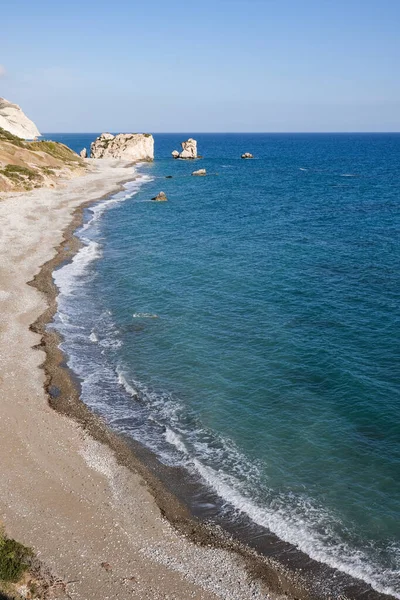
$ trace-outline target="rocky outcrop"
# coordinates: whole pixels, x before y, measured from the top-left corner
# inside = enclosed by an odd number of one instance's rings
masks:
[[[149,161],[154,159],[154,139],[152,135],[148,134],[136,134],[138,133],[124,134],[121,133],[115,136],[109,133],[102,133],[91,145],[91,158],[117,158],[135,161]]]
[[[206,169],[199,169],[199,170],[192,172],[192,176],[205,176],[207,173]]]
[[[0,128],[1,128],[22,139],[34,139],[41,135],[35,124],[27,117],[18,105],[10,102],[3,98],[0,98]]]
[[[251,159],[255,157],[250,153],[245,153],[241,155],[241,158],[244,159]]]
[[[88,154],[87,155],[87,150],[88,149],[84,148],[80,151],[80,156],[83,158],[87,158]]]
[[[162,190],[158,195],[152,198],[153,202],[154,201],[160,202],[167,201],[167,197],[165,193]]]
[[[180,153],[175,150],[171,153],[174,158],[187,159],[194,159],[198,158],[197,149],[197,141],[191,138],[181,143],[182,149]]]

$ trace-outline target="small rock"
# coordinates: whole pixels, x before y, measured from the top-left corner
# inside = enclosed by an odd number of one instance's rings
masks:
[[[167,179],[174,177],[170,175],[166,176],[166,178],[169,178]]]
[[[244,159],[251,159],[255,157],[250,153],[245,153],[241,155],[241,158]]]
[[[80,151],[80,156],[83,158],[87,158],[88,154],[87,155],[87,150],[88,149],[84,148]]]
[[[206,169],[200,169],[191,173],[193,174],[191,175],[196,176],[205,176],[207,174]]]
[[[159,201],[157,202],[167,201],[167,197],[166,195],[162,190],[158,195],[152,198],[153,201]]]
[[[179,156],[179,152],[176,150],[175,149],[172,153],[173,158],[178,158]]]
[[[101,565],[101,567],[105,569],[105,570],[109,572],[110,571],[112,571],[112,568],[110,564],[106,562],[102,562]]]

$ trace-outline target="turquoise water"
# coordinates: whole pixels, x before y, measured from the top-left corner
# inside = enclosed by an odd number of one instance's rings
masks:
[[[79,234],[86,245],[72,262],[54,274],[61,291],[55,324],[63,334],[70,365],[82,380],[83,400],[114,426],[152,448],[166,464],[183,465],[235,507],[314,558],[371,583],[376,590],[400,596],[400,507],[399,302],[400,298],[399,191],[400,134],[328,135],[197,135],[199,151],[205,158],[194,163],[171,160],[170,153],[186,135],[155,135],[156,162],[138,167],[143,177],[110,200],[87,211],[85,224]],[[88,134],[72,136],[52,135],[79,150],[96,136]],[[162,189],[170,200],[162,204],[148,201]],[[205,167],[211,175],[204,178],[190,177],[191,170]],[[239,159],[245,150],[256,156],[251,162]]]

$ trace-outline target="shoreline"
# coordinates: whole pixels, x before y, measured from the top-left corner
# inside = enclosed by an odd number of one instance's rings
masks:
[[[162,466],[151,453],[138,444],[115,433],[80,400],[79,387],[66,364],[64,355],[59,348],[60,339],[56,331],[45,328],[57,310],[56,300],[58,291],[53,281],[52,273],[62,262],[71,260],[82,245],[74,233],[83,221],[84,208],[111,195],[113,191],[108,191],[103,196],[82,202],[74,208],[69,224],[63,229],[62,240],[56,247],[56,255],[42,265],[29,284],[45,296],[47,307],[30,326],[31,331],[42,340],[35,347],[45,352],[45,360],[40,365],[45,374],[44,384],[49,404],[57,413],[71,417],[95,442],[110,448],[117,465],[143,481],[161,513],[174,527],[185,541],[189,539],[198,547],[210,553],[223,551],[229,557],[240,560],[243,573],[248,572],[253,580],[248,583],[251,597],[267,597],[267,588],[270,593],[311,600],[330,596],[327,581],[338,575],[337,571],[313,560],[269,532],[258,530],[255,543],[243,536],[244,544],[219,530],[206,524],[192,515],[186,503],[178,498],[181,481],[177,476],[177,469]],[[365,598],[375,600],[391,597],[372,590],[369,585],[342,574],[340,586],[344,598]],[[198,597],[231,597],[228,591],[222,590],[224,595],[202,595]],[[132,176],[117,183],[115,192],[122,187],[123,182],[132,181]],[[245,589],[240,587],[240,598],[248,597]],[[165,485],[169,478],[177,483],[170,486]],[[265,555],[256,554],[255,549]],[[261,584],[260,590],[253,588]],[[229,525],[221,522],[222,527]]]

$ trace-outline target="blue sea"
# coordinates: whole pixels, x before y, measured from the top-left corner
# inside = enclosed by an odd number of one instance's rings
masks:
[[[60,292],[54,326],[61,332],[68,363],[81,381],[83,401],[106,419],[115,430],[128,434],[156,453],[162,463],[184,467],[235,509],[230,518],[244,514],[313,558],[370,583],[376,590],[400,597],[400,241],[400,134],[196,134],[201,161],[173,161],[171,153],[188,134],[155,134],[156,161],[136,167],[139,178],[125,185],[124,190],[86,210],[84,224],[77,232],[84,245],[72,261],[54,273]],[[78,150],[90,144],[97,134],[48,134]],[[163,190],[169,202],[157,204],[150,199]],[[208,177],[191,177],[192,170],[206,168]],[[240,160],[243,152],[253,152],[255,160]]]

